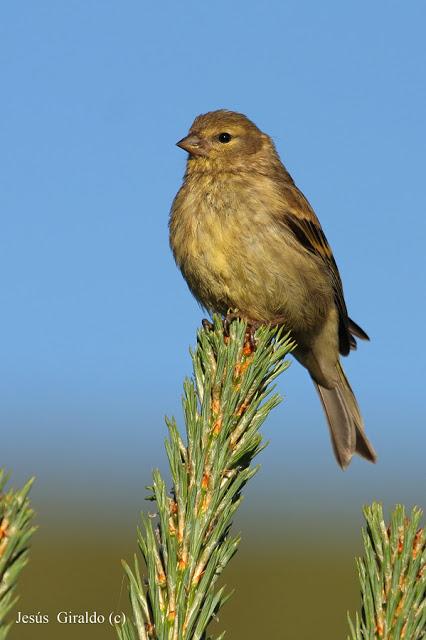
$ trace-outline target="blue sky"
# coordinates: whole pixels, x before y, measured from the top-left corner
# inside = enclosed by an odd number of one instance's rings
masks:
[[[305,372],[295,363],[278,384],[286,399],[264,428],[273,445],[262,456],[263,471],[254,490],[272,495],[278,486],[297,485],[296,498],[334,494],[339,505],[352,496],[354,505],[373,497],[409,502],[423,500],[426,402],[424,388],[425,240],[425,122],[426,104],[424,27],[426,12],[424,2],[255,2],[118,2],[106,1],[39,2],[3,3],[0,12],[1,99],[0,104],[0,327],[0,419],[2,431],[2,464],[12,469],[17,480],[36,473],[40,503],[68,484],[80,500],[89,485],[106,501],[109,490],[135,497],[149,478],[151,467],[163,464],[164,414],[179,414],[182,377],[191,372],[188,351],[202,317],[169,253],[167,221],[171,201],[181,182],[186,156],[176,145],[198,113],[221,107],[243,111],[274,139],[283,161],[316,210],[339,263],[350,313],[373,338],[344,363],[358,396],[369,434],[380,456],[377,468],[358,460],[342,475],[332,459],[325,422],[315,392]]]

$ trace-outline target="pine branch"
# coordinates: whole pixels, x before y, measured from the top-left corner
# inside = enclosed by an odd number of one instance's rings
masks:
[[[405,517],[405,510],[403,506],[397,505],[392,515],[389,527],[385,525],[382,506],[374,503],[364,509],[367,526],[363,533],[365,557],[357,561],[362,600],[362,615],[356,615],[355,624],[349,619],[351,640],[420,640],[426,637],[426,545],[425,532],[419,525],[422,513],[419,509],[414,508],[409,519]]]
[[[217,579],[238,548],[240,536],[231,534],[230,528],[233,516],[242,501],[241,490],[258,469],[251,466],[253,459],[264,447],[259,429],[269,413],[280,401],[278,394],[271,395],[274,379],[289,366],[285,358],[294,344],[278,330],[262,326],[256,333],[256,351],[252,351],[245,341],[246,325],[239,320],[231,324],[229,337],[224,337],[222,321],[215,317],[213,330],[203,329],[199,330],[196,351],[192,353],[193,379],[185,381],[183,403],[186,431],[186,444],[182,439],[174,420],[168,421],[169,436],[166,446],[173,484],[171,494],[167,493],[166,484],[158,471],[153,472],[152,499],[158,504],[156,517],[142,516],[143,530],[138,532],[140,549],[147,571],[146,580],[141,577],[138,560],[135,556],[133,569],[123,562],[128,579],[133,621],[127,620],[117,631],[120,640],[206,640],[206,629],[228,597],[224,587],[216,588]]]
[[[10,490],[6,493],[2,493],[9,477],[0,469],[0,640],[5,639],[12,623],[4,621],[6,616],[15,604],[18,598],[14,596],[18,576],[28,560],[28,542],[36,528],[30,525],[34,514],[28,501],[28,494],[33,482],[33,478],[19,491]]]

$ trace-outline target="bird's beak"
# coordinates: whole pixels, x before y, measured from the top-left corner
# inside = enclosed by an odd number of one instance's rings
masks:
[[[206,142],[195,133],[191,133],[176,143],[178,147],[179,147],[186,151],[192,155],[199,156],[208,156],[208,151]]]

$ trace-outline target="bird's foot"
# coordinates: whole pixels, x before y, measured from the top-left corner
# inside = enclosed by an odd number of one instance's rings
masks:
[[[255,333],[258,328],[262,325],[262,322],[244,319],[238,312],[228,311],[223,321],[224,333],[226,338],[230,338],[229,337],[230,326],[233,320],[238,319],[243,319],[247,322],[247,326],[244,343],[244,350],[246,356],[252,353],[256,350]]]
[[[234,312],[228,311],[224,319],[223,320],[223,328],[225,337],[229,338],[230,332],[230,326],[233,321],[241,318],[240,314],[238,312]]]
[[[250,321],[247,326],[247,330],[246,331],[244,348],[246,355],[248,355],[256,351],[256,345],[255,334],[257,330],[264,323],[254,321]]]
[[[201,323],[205,331],[212,331],[214,330],[214,326],[212,322],[205,318],[203,318]]]
[[[249,355],[255,352],[256,348],[255,334],[257,330],[264,323],[257,321],[247,320],[247,327],[244,340],[244,354]],[[237,319],[243,319],[239,313],[229,311],[223,319],[223,330],[225,342],[228,342],[230,337],[230,326],[233,321]],[[201,323],[205,331],[214,331],[214,324],[208,319],[204,318]]]

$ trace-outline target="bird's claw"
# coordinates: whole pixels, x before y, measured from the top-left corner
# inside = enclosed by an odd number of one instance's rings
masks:
[[[262,323],[254,321],[247,321],[247,326],[244,343],[244,349],[249,353],[253,353],[256,349],[255,333],[256,331]],[[241,319],[240,313],[235,312],[228,312],[223,321],[223,325],[225,337],[229,337],[230,325],[234,319]]]
[[[247,323],[247,327],[244,342],[244,349],[248,354],[253,353],[256,349],[255,333],[261,324],[261,323],[252,321]],[[230,334],[230,324],[236,319],[240,319],[241,316],[237,313],[233,312],[229,312],[223,319],[223,332],[226,341],[229,340]],[[214,331],[214,325],[209,319],[203,318],[201,324],[205,331]]]
[[[230,333],[230,326],[233,321],[240,318],[240,316],[238,313],[229,311],[223,320],[223,329],[225,337],[229,337]]]
[[[201,323],[205,331],[212,331],[214,330],[214,326],[213,323],[208,320],[209,319],[204,318]]]

